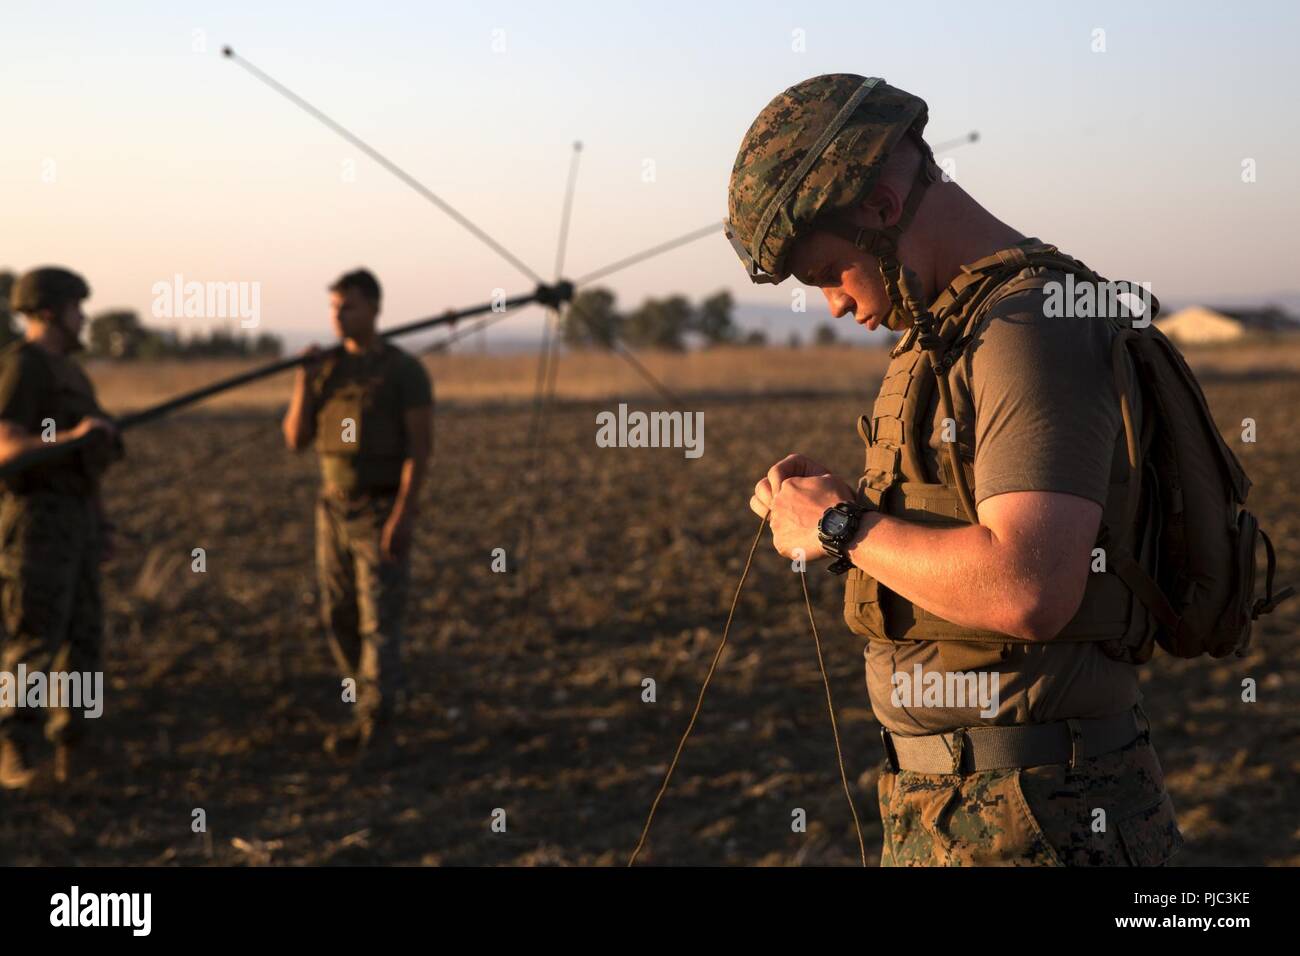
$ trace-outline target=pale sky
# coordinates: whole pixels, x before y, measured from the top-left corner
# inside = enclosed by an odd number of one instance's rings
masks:
[[[262,328],[297,336],[325,326],[325,285],[344,269],[365,263],[382,279],[389,324],[488,300],[494,287],[528,293],[532,283],[387,172],[219,54],[225,43],[403,166],[545,277],[552,274],[571,142],[584,141],[566,270],[572,277],[723,217],[730,169],[741,137],[761,107],[789,84],[826,71],[877,75],[928,100],[932,143],[980,130],[982,142],[952,151],[958,181],[1003,220],[1059,246],[1110,277],[1148,281],[1169,302],[1250,300],[1297,291],[1295,225],[1300,218],[1297,54],[1300,8],[1294,3],[741,3],[312,3],[67,3],[6,0],[0,43],[1,198],[5,212],[0,268],[62,263],[85,273],[94,289],[89,311],[124,305],[149,318],[153,284],[181,273],[186,280],[261,283]],[[788,308],[793,281],[775,289],[750,286],[720,235],[619,273],[608,281],[625,306],[670,291],[697,297],[727,287],[741,300]],[[535,327],[534,311],[504,324],[518,334]],[[1254,160],[1256,182],[1241,181],[1245,160]]]

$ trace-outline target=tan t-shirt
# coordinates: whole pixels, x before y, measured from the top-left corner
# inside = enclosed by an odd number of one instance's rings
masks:
[[[1017,491],[1043,491],[1074,494],[1104,505],[1112,475],[1125,475],[1128,465],[1117,442],[1123,427],[1113,381],[1110,346],[1116,330],[1106,318],[1047,317],[1044,313],[1045,291],[1037,289],[1011,295],[991,309],[949,375],[957,422],[974,422],[974,433],[960,428],[957,436],[964,458],[974,449],[974,493],[977,503],[995,495]],[[997,713],[990,718],[978,704],[968,707],[914,706],[925,701],[917,694],[910,702],[895,689],[894,674],[907,674],[911,688],[920,664],[923,688],[928,673],[941,673],[937,642],[923,641],[893,644],[870,640],[866,650],[867,683],[875,716],[890,730],[904,734],[940,733],[965,725],[1042,723],[1065,718],[1106,716],[1133,706],[1140,698],[1135,667],[1108,658],[1097,643],[1014,644],[1009,659],[997,666]],[[938,473],[941,416],[936,401],[933,430],[927,456],[931,473]],[[1033,267],[1020,274],[1064,281],[1064,275]]]

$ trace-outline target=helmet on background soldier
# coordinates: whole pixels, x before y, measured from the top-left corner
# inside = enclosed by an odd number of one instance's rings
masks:
[[[79,302],[90,296],[90,289],[84,278],[75,272],[60,267],[48,266],[30,270],[22,275],[13,285],[10,297],[10,306],[12,310],[30,317],[47,310],[57,312],[69,304]]]
[[[30,319],[49,321],[65,335],[69,350],[78,350],[81,321],[70,322],[66,317],[70,306],[76,306],[92,294],[89,285],[81,275],[65,268],[53,266],[44,266],[27,271],[14,283],[10,295],[10,307],[13,312],[20,313]]]

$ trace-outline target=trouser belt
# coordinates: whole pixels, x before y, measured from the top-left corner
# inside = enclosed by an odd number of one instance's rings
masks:
[[[903,736],[881,728],[881,736],[890,769],[936,774],[964,773],[1067,763],[1072,769],[1079,760],[1098,756],[1126,746],[1139,736],[1149,734],[1149,722],[1139,704],[1130,710],[1101,718],[1068,719],[1045,724],[962,728],[949,733],[918,736]]]

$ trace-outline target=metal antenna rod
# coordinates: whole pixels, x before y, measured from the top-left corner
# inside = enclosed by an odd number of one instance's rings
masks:
[[[532,485],[537,485],[539,473],[545,471],[546,448],[545,439],[548,417],[554,402],[559,360],[559,341],[562,325],[559,305],[549,308],[543,322],[543,334],[539,354],[536,386],[525,480]],[[562,273],[582,143],[575,140],[563,202],[559,237],[557,243],[555,274],[557,284]],[[517,561],[523,559],[523,598],[525,613],[532,601],[532,553],[538,509],[530,508],[524,531],[515,552]]]
[[[946,152],[966,144],[978,142],[981,134],[976,130],[972,130],[967,134],[961,137],[948,140],[932,146],[932,152],[937,153]]]
[[[432,355],[445,351],[455,342],[484,330],[489,326],[506,318],[513,318],[513,314],[503,312],[480,320],[452,333],[437,341],[428,344],[421,349],[421,355]]]
[[[423,184],[364,141],[297,94],[277,81],[226,46],[222,51],[224,56],[236,63],[256,78],[301,108],[369,156],[469,231],[533,281],[539,284],[543,281],[538,274],[502,245]]]
[[[723,225],[718,221],[668,241],[649,248],[639,253],[626,257],[574,280],[574,285],[583,285],[640,262],[712,234],[722,231]]]
[[[304,364],[309,361],[308,356],[298,355],[278,360],[206,385],[141,410],[113,418],[114,424],[120,432],[157,420],[170,413],[216,395]],[[531,294],[499,300],[409,322],[377,333],[384,340],[444,325],[452,325],[464,319],[489,313],[508,312],[535,302],[551,305],[570,294],[570,290],[541,285]],[[95,437],[93,432],[80,438],[47,446],[25,454],[19,459],[0,466],[0,477],[18,473],[31,467],[56,461],[89,443]],[[337,345],[325,353],[341,348]]]
[[[578,169],[582,145],[581,141],[574,141],[573,150],[562,214],[555,269],[555,279],[558,281],[562,275]]]

